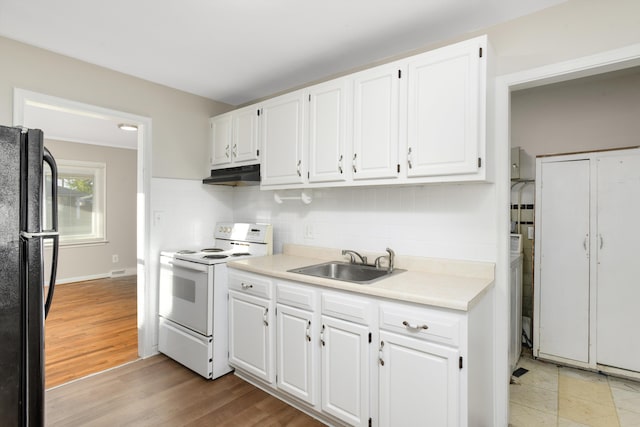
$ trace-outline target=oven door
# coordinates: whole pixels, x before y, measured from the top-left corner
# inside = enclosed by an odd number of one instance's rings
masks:
[[[213,281],[215,264],[210,266],[192,262],[174,259],[169,257],[160,256],[159,315],[205,336],[212,336]]]

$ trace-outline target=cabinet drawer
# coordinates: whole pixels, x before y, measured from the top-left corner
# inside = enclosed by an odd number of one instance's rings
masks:
[[[322,314],[345,320],[367,325],[370,324],[374,316],[374,303],[367,299],[349,296],[341,294],[324,292],[322,295]]]
[[[235,290],[239,292],[269,299],[271,299],[272,291],[272,282],[269,280],[259,276],[251,274],[238,272],[234,270],[229,270],[229,281],[228,286],[230,290]]]
[[[276,285],[276,302],[299,308],[312,311],[315,309],[316,293],[313,289],[305,287],[302,285],[291,283],[278,282]]]
[[[431,309],[423,309],[419,308],[393,304],[382,304],[380,307],[380,328],[409,336],[446,344],[458,347],[460,339],[460,317],[454,314]]]

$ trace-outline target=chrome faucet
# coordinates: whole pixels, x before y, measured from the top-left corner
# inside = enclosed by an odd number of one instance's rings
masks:
[[[376,268],[380,268],[380,263],[381,259],[386,258],[388,262],[387,272],[390,274],[393,272],[394,266],[395,253],[392,249],[388,248],[385,248],[389,255],[384,255],[377,257],[374,264],[375,264]]]
[[[350,263],[354,264],[358,263],[356,261],[356,256],[361,259],[361,264],[367,264],[367,257],[363,256],[356,252],[352,250],[342,250],[342,255],[347,255],[347,253],[350,257]]]

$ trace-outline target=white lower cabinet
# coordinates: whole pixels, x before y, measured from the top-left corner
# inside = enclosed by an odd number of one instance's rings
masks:
[[[321,339],[322,349],[322,410],[351,425],[358,426],[368,425],[369,413],[369,356],[370,352],[369,337],[369,330],[366,326],[322,315]]]
[[[459,353],[457,349],[388,332],[381,330],[379,346],[379,406],[380,426],[405,426],[416,425],[416,420],[423,420],[426,424],[436,426],[459,426],[459,409],[458,405],[459,391]]]
[[[230,364],[236,368],[236,374],[283,400],[330,425],[389,427],[421,425],[446,426],[493,425],[493,358],[490,331],[493,314],[492,291],[488,293],[467,312],[429,307],[292,282],[239,271],[229,268]],[[277,313],[272,320],[271,306],[276,303]],[[276,292],[275,301],[270,297],[272,288]],[[278,360],[270,371],[273,356]]]
[[[273,384],[275,380],[274,346],[275,330],[275,320],[273,303],[271,297],[271,282],[259,276],[246,274],[230,274],[229,279],[228,309],[229,321],[229,364],[237,369],[240,369],[263,381],[268,384]]]

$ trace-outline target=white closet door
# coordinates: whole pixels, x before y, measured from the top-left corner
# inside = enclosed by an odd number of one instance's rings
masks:
[[[597,160],[598,183],[597,188],[598,261],[597,276],[597,363],[640,372],[640,334],[637,329],[640,324],[640,262],[638,246],[640,239],[640,228],[637,223],[640,216],[640,154],[602,157]]]
[[[537,207],[540,211],[540,273],[540,306],[539,331],[539,352],[546,354],[588,363],[589,349],[589,263],[590,169],[588,159],[576,161],[543,162],[541,166],[542,189]]]

